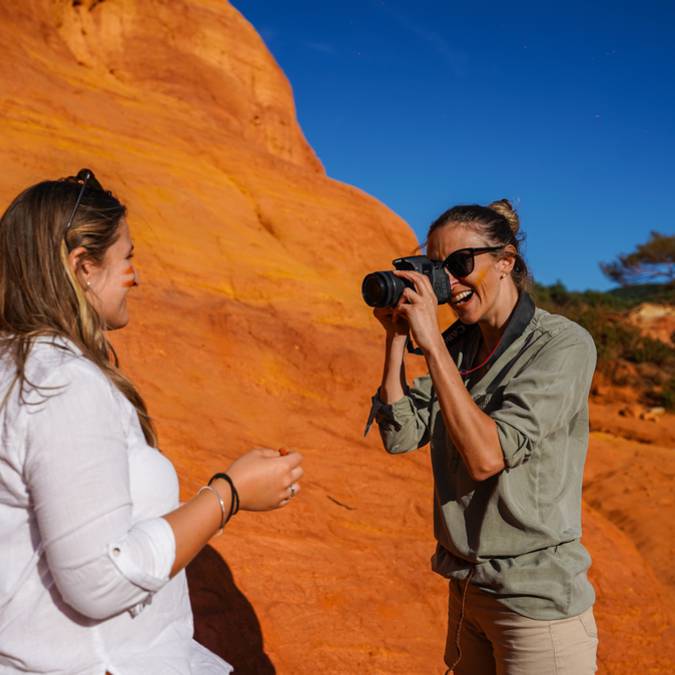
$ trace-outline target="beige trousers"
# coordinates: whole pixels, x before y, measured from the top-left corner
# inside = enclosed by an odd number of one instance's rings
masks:
[[[597,631],[592,608],[575,617],[550,621],[534,620],[515,613],[472,584],[468,585],[464,606],[464,615],[459,636],[460,654],[457,648],[457,636],[461,613],[465,582],[450,581],[448,634],[445,653],[445,662],[450,669],[459,657],[453,675],[590,675],[596,672]]]

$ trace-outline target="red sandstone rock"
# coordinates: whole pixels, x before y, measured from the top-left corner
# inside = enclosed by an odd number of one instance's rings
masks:
[[[70,2],[30,0],[0,5],[1,172],[0,202],[4,205],[23,187],[42,178],[69,175],[86,165],[127,202],[143,284],[132,293],[132,326],[114,337],[124,365],[146,396],[159,428],[161,447],[175,462],[186,498],[210,475],[253,444],[298,448],[306,456],[303,491],[289,508],[267,515],[241,514],[190,569],[199,638],[245,672],[313,673],[441,673],[446,610],[445,583],[430,572],[432,494],[428,453],[392,458],[379,448],[376,436],[361,438],[370,395],[380,375],[382,336],[359,296],[360,277],[417,247],[413,233],[395,214],[359,190],[328,179],[296,123],[290,86],[255,31],[233,8],[219,0],[131,0]],[[663,586],[668,547],[673,508],[665,495],[665,478],[652,487],[658,466],[644,458],[634,471],[629,456],[643,446],[627,442],[621,455],[611,454],[615,441],[595,439],[589,458],[589,495],[595,507],[586,511],[585,540],[594,557],[593,578],[597,586],[601,673],[663,672],[673,657],[672,611]],[[672,417],[657,425],[625,419],[652,441],[655,427],[671,435]],[[660,451],[657,465],[672,472],[673,458]],[[604,481],[602,471],[618,457],[624,462]],[[615,413],[602,421],[611,430]]]

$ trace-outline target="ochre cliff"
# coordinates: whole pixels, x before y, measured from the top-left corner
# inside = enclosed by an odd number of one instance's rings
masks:
[[[391,211],[361,191],[329,179],[296,123],[291,87],[253,28],[223,0],[29,0],[0,4],[0,162],[0,200],[3,208],[22,187],[44,178],[69,175],[86,165],[128,204],[142,282],[133,293],[131,326],[114,337],[124,366],[144,392],[157,423],[162,449],[176,464],[185,497],[252,444],[300,448],[306,458],[303,491],[289,508],[269,514],[240,514],[190,569],[199,638],[246,673],[441,673],[446,610],[445,583],[431,573],[431,478],[427,452],[392,458],[379,448],[375,433],[365,441],[361,435],[371,393],[379,376],[382,340],[376,324],[359,298],[360,279],[366,271],[385,268],[393,257],[413,251],[417,243],[410,229]],[[585,515],[586,541],[594,557],[593,578],[597,586],[601,673],[667,672],[675,652],[667,634],[673,618],[662,572],[668,550],[662,545],[652,562],[642,554],[639,522],[620,529],[610,521],[596,470]],[[605,435],[597,435],[589,457],[591,471],[595,454],[612,455]],[[644,474],[654,468],[644,459]]]

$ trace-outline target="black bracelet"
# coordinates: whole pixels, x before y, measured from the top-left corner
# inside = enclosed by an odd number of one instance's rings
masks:
[[[209,487],[215,479],[222,479],[228,482],[230,486],[232,495],[231,503],[229,513],[223,524],[225,524],[239,511],[239,495],[231,478],[225,473],[217,473],[212,476],[208,482]]]

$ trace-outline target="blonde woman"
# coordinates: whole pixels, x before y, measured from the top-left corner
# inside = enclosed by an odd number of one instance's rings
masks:
[[[287,504],[300,488],[301,458],[296,452],[283,457],[277,451],[256,448],[241,457],[187,503],[179,505],[177,476],[169,460],[157,450],[153,424],[137,388],[121,372],[105,333],[128,325],[127,294],[138,283],[133,262],[133,245],[124,206],[99,184],[90,170],[81,170],[76,177],[39,183],[18,194],[0,220],[0,451],[0,673],[101,674],[121,675],[229,673],[230,665],[192,640],[192,616],[183,568],[238,510],[271,510]]]
[[[486,205],[463,205],[450,208],[433,223],[428,234],[427,256],[442,264],[450,282],[452,307],[459,320],[442,334],[437,327],[437,298],[427,277],[414,272],[395,272],[410,283],[396,308],[374,311],[387,332],[383,381],[372,403],[384,444],[390,453],[402,453],[430,442],[434,479],[434,528],[437,544],[432,569],[449,579],[450,595],[445,664],[457,675],[588,675],[596,670],[597,633],[592,610],[595,594],[586,574],[591,560],[581,541],[581,485],[588,440],[588,394],[597,354],[591,336],[576,323],[536,308],[524,288],[528,272],[520,250],[519,220],[507,199]],[[403,365],[404,350],[410,334],[426,359],[428,373],[408,388]]]

